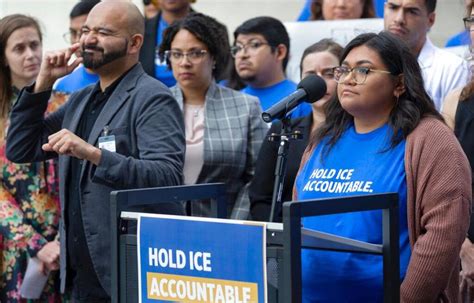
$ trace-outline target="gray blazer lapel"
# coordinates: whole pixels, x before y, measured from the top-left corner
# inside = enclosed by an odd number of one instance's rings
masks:
[[[95,145],[105,126],[108,125],[111,120],[114,116],[120,109],[126,101],[130,96],[129,91],[135,88],[137,80],[140,75],[144,73],[142,68],[140,64],[137,64],[121,81],[115,90],[109,98],[107,102],[98,117],[92,129],[87,142],[90,144]]]
[[[95,145],[100,135],[101,136],[105,126],[109,124],[114,115],[118,112],[130,95],[128,91],[121,89],[121,85],[119,85],[109,98],[103,108],[96,120],[87,141],[90,144]],[[124,81],[125,79],[121,80]]]
[[[111,121],[114,116],[120,109],[127,100],[129,99],[130,95],[129,91],[136,87],[136,83],[140,75],[144,73],[143,69],[142,69],[140,64],[136,64],[129,72],[121,81],[108,100],[95,122],[87,141],[90,145],[95,145],[104,128]],[[83,165],[81,171],[81,181],[83,176],[86,169],[87,165]]]
[[[78,102],[78,105],[72,116],[70,124],[64,124],[63,120],[63,126],[75,134],[77,132],[77,128],[81,118],[89,100],[94,89],[92,89],[84,98],[82,101]],[[70,161],[70,156],[59,156],[59,167],[65,168],[59,171],[59,179],[61,183],[64,182],[63,188],[65,188],[65,180],[67,180],[68,175],[69,171]],[[64,195],[66,193],[61,193]],[[64,199],[60,201],[65,201]],[[64,205],[61,206],[64,207]]]

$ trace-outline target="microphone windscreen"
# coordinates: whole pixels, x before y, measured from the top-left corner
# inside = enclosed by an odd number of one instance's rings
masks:
[[[326,93],[327,89],[325,81],[320,77],[316,75],[310,75],[301,80],[297,87],[298,89],[302,89],[306,92],[307,96],[306,99],[308,103],[312,103],[315,102],[323,97]]]

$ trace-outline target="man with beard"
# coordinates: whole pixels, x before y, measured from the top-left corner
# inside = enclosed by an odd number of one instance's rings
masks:
[[[468,80],[468,68],[466,62],[461,58],[447,51],[435,47],[427,36],[430,29],[434,24],[436,15],[435,10],[437,0],[389,0],[385,3],[384,18],[384,28],[388,31],[402,39],[409,47],[413,55],[417,57],[422,73],[425,89],[433,100],[439,112],[441,109],[443,100],[449,92],[458,87],[464,86]]]
[[[138,55],[143,39],[143,17],[135,5],[128,2],[104,1],[95,6],[90,13],[82,30],[80,46],[83,56],[68,64],[72,54],[80,47],[77,43],[68,49],[49,53],[45,55],[36,83],[24,89],[12,111],[10,128],[7,138],[7,157],[16,162],[27,162],[59,157],[60,196],[62,213],[61,236],[61,288],[64,292],[66,284],[71,287],[74,302],[106,302],[110,300],[110,218],[109,195],[112,190],[121,189],[176,185],[181,183],[185,144],[183,120],[179,107],[166,87],[145,73],[138,61]],[[44,118],[44,114],[53,83],[58,78],[71,72],[81,62],[99,76],[99,82],[72,94],[68,102],[56,112]],[[159,210],[164,213],[185,214],[181,204],[169,203]]]
[[[242,92],[259,97],[263,112],[283,98],[296,91],[296,84],[286,78],[284,73],[289,57],[290,41],[289,36],[283,24],[277,19],[270,17],[257,17],[246,21],[234,31],[234,45],[231,49],[232,56],[235,58],[235,68],[238,75],[247,86]],[[307,115],[311,113],[311,106],[306,103],[301,103],[292,113],[293,118]]]
[[[55,84],[53,89],[57,92],[68,95],[89,85],[96,83],[99,77],[90,70],[86,69],[83,65],[79,65],[73,72],[58,80]],[[81,0],[73,7],[69,15],[70,21],[69,31],[64,36],[65,38],[71,45],[79,42],[81,30],[86,20],[89,13],[96,4],[100,2],[100,0]],[[79,49],[75,54],[78,58],[82,55]]]
[[[146,20],[145,27],[145,36],[143,46],[140,52],[140,62],[142,63],[145,70],[149,75],[159,80],[169,87],[174,86],[176,81],[171,70],[169,69],[165,60],[161,60],[157,51],[162,41],[163,33],[168,26],[174,22],[183,18],[189,14],[192,10],[191,5],[196,0],[156,0],[161,11],[154,17]]]

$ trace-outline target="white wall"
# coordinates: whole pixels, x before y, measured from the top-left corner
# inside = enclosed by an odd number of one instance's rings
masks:
[[[195,10],[211,15],[227,25],[229,32],[232,33],[235,27],[247,19],[255,16],[264,15],[272,16],[278,18],[283,21],[292,21],[296,19],[305,1],[306,0],[198,0],[194,5]],[[0,17],[12,13],[22,13],[31,15],[38,18],[43,23],[45,36],[44,45],[45,50],[65,47],[66,43],[61,36],[68,28],[68,15],[70,10],[77,0],[0,0]],[[430,35],[435,44],[442,46],[449,36],[461,30],[463,26],[461,18],[464,16],[463,0],[438,0],[437,15],[437,19]],[[140,7],[142,0],[132,0]]]

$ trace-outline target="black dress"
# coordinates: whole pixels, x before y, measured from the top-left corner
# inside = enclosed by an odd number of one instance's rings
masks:
[[[471,172],[473,172],[474,164],[474,95],[471,95],[468,99],[463,101],[459,101],[456,112],[455,117],[455,134],[468,158],[471,168]],[[471,216],[470,227],[469,226],[468,238],[474,243],[474,210]],[[473,190],[474,192],[474,185]]]
[[[274,174],[277,158],[279,142],[271,142],[267,140],[268,136],[273,133],[279,134],[281,130],[281,122],[274,122],[267,134],[266,138],[262,144],[257,161],[255,170],[255,174],[249,189],[249,195],[251,206],[250,212],[253,220],[262,221],[268,221],[270,215],[274,182],[275,178]],[[312,125],[312,114],[308,116],[291,120],[291,124],[292,130],[299,130],[304,137],[300,140],[292,140],[288,151],[287,166],[282,195],[282,201],[291,201],[293,186],[300,164],[303,153],[308,143],[309,138]],[[277,206],[274,222],[281,222],[282,218],[281,207]]]

